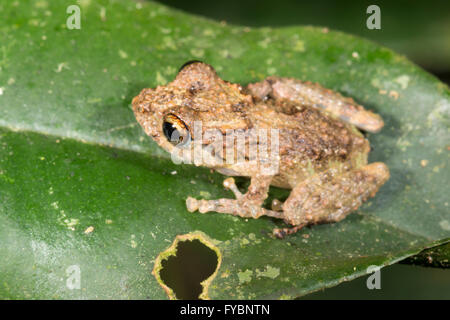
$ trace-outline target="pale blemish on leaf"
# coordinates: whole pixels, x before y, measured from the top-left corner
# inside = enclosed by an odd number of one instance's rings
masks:
[[[381,83],[380,79],[376,78],[375,78],[371,80],[371,85],[375,87],[380,89],[381,87]]]
[[[201,197],[205,199],[209,199],[211,198],[211,194],[207,191],[200,191],[200,193],[199,193]]]
[[[61,64],[60,62],[55,70],[55,72],[59,73],[64,69],[69,69],[68,64],[67,62],[61,62]]]
[[[82,7],[86,7],[90,6],[91,2],[91,0],[78,0],[78,2]]]
[[[162,85],[167,83],[168,82],[166,78],[163,76],[161,74],[158,70],[156,73],[156,81],[157,85]]]
[[[93,232],[94,231],[94,227],[93,226],[89,226],[89,227],[85,229],[84,234],[89,234]]]
[[[231,55],[230,52],[226,49],[220,51],[220,55],[224,58],[228,58],[232,56]]]
[[[249,233],[248,237],[250,241],[255,242],[253,243],[257,244],[261,243],[261,240],[257,238],[255,234],[253,233]]]
[[[445,119],[448,119],[450,112],[450,104],[448,100],[442,99],[437,102],[437,106],[430,112],[427,118],[427,126],[432,128],[433,132],[436,134],[445,134],[445,129],[442,129],[442,126],[439,125],[439,122],[442,122],[449,121]]]
[[[267,265],[265,270],[264,271],[260,271],[259,269],[254,270],[256,271],[256,275],[258,278],[261,277],[265,277],[269,278],[274,279],[280,275],[280,270],[281,269]]]
[[[268,68],[267,72],[269,75],[273,75],[276,74],[277,70],[276,68],[272,67],[270,68]]]
[[[163,44],[165,48],[175,50],[177,48],[175,43],[172,37],[168,37],[168,36],[163,38]]]
[[[88,98],[87,103],[91,104],[95,104],[101,102],[102,100],[102,98],[98,97],[90,97],[92,98]]]
[[[167,66],[165,70],[164,71],[165,74],[170,76],[175,75],[175,74],[177,71],[177,69],[175,67],[171,66]]]
[[[401,151],[405,152],[408,146],[409,148],[412,145],[410,141],[406,140],[406,138],[404,137],[402,137],[397,140],[397,145],[401,150]]]
[[[100,10],[100,14],[99,14],[101,21],[104,21],[102,22],[106,21],[106,9],[105,7],[101,7]]]
[[[135,240],[135,235],[133,234],[132,233],[130,241],[130,245],[132,248],[136,248],[137,246],[137,242]]]
[[[230,274],[230,272],[228,269],[226,270],[221,274],[221,278],[228,278]]]
[[[241,247],[242,246],[244,246],[249,244],[250,242],[248,239],[244,238],[240,240]]]
[[[392,99],[396,100],[398,99],[400,95],[397,91],[393,90],[389,91],[389,97],[394,98]]]
[[[450,231],[450,222],[447,220],[441,220],[439,224],[442,229],[448,231]]]
[[[30,19],[29,21],[29,25],[36,27],[40,25],[40,21],[37,19]],[[42,24],[41,25],[42,27]]]
[[[213,30],[211,29],[206,29],[203,31],[203,35],[206,36],[213,36],[215,34]]]
[[[173,29],[168,28],[164,28],[162,27],[158,30],[162,31],[160,32],[164,34],[170,34],[172,30]]]
[[[64,223],[68,229],[73,230],[71,231],[75,230],[75,226],[79,224],[79,219],[71,218],[70,219],[66,219],[65,218]]]
[[[193,56],[197,58],[202,58],[204,57],[204,53],[205,53],[203,49],[191,49],[190,52],[192,55]]]
[[[397,82],[400,85],[402,89],[406,89],[408,86],[410,79],[410,77],[406,75],[402,75],[398,77],[393,81]]]
[[[121,48],[118,52],[119,56],[123,59],[124,59],[128,58],[128,54],[123,50]]]
[[[42,1],[38,1],[35,3],[35,7],[38,8],[47,8],[48,6],[48,5],[47,1],[46,1],[40,0]]]
[[[270,38],[266,38],[263,40],[258,42],[258,45],[262,47],[263,48],[268,48],[270,42]]]
[[[297,52],[304,52],[305,50],[305,45],[304,41],[300,40],[297,40],[294,45],[293,50]]]
[[[240,272],[237,273],[239,279],[239,283],[246,283],[250,282],[252,277],[253,271],[248,269],[247,270]]]
[[[245,51],[244,47],[240,46],[232,46],[229,48],[228,49],[232,58],[237,58],[241,56],[245,53]]]

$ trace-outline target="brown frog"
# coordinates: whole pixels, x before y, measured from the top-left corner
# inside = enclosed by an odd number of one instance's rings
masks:
[[[358,129],[370,132],[377,132],[384,126],[381,117],[363,108],[352,99],[314,83],[306,82],[291,78],[269,77],[263,81],[251,84],[245,87],[222,80],[211,66],[201,62],[195,61],[184,65],[172,83],[152,89],[144,89],[131,101],[136,118],[147,134],[163,148],[185,162],[193,161],[195,165],[208,167],[228,176],[245,176],[251,179],[247,192],[242,194],[236,186],[232,177],[225,179],[224,186],[233,192],[236,199],[200,200],[188,197],[186,201],[187,209],[192,212],[197,210],[202,213],[213,211],[251,218],[266,216],[282,219],[294,227],[273,229],[274,235],[280,238],[296,232],[306,225],[339,221],[358,208],[365,200],[374,195],[389,178],[389,171],[386,165],[380,162],[368,164],[369,142]],[[274,199],[271,210],[262,207],[271,185],[292,190],[284,204]],[[217,139],[220,134],[226,135],[230,132],[239,133],[245,142],[239,146],[233,140]],[[251,153],[252,147],[270,149],[261,157],[254,157]],[[269,133],[266,139],[255,138],[255,132],[265,128]],[[276,163],[276,171],[264,170],[265,165]],[[215,135],[205,134],[213,129]],[[194,130],[196,124],[202,125]]]

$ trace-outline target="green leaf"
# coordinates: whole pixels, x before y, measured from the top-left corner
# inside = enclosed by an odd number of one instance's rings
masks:
[[[126,1],[81,1],[81,30],[66,28],[67,8],[73,1],[36,1],[3,1],[0,6],[0,148],[0,297],[8,298],[167,298],[166,293],[151,273],[160,253],[169,248],[177,235],[198,239],[218,253],[220,266],[207,282],[209,298],[291,298],[364,275],[369,265],[383,266],[394,263],[429,247],[447,242],[450,236],[447,183],[448,179],[450,91],[446,86],[396,53],[365,40],[341,33],[309,27],[271,28],[252,29],[225,25],[179,12],[157,4]],[[384,161],[391,169],[391,178],[375,197],[354,214],[339,223],[310,227],[284,240],[272,239],[267,233],[283,223],[266,218],[247,220],[216,213],[205,214],[189,213],[185,208],[186,196],[232,197],[220,184],[224,177],[207,169],[172,164],[168,154],[158,148],[139,128],[130,107],[131,100],[143,87],[153,87],[173,79],[179,66],[191,59],[200,59],[213,65],[223,79],[245,84],[273,74],[313,81],[352,97],[383,116],[385,127],[379,134],[368,135],[373,149],[369,161]],[[81,279],[80,290],[67,285],[78,273]],[[273,188],[272,196],[287,196],[287,192]]]

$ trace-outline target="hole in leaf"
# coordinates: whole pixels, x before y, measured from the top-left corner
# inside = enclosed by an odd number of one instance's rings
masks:
[[[209,278],[216,270],[218,265],[218,256],[215,251],[198,239],[189,239],[182,241],[181,239],[176,244],[175,252],[165,259],[161,261],[161,267],[159,275],[162,282],[173,291],[174,295],[177,299],[198,299],[204,290],[202,282]],[[205,298],[208,295],[204,294]]]

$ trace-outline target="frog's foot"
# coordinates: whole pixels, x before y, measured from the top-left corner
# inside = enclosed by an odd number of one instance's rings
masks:
[[[199,211],[200,213],[204,213],[212,211],[229,214],[246,218],[254,218],[256,219],[264,215],[282,219],[282,212],[278,212],[266,209],[262,207],[262,203],[267,196],[267,192],[270,185],[270,179],[267,177],[263,178],[257,177],[252,179],[252,181],[248,191],[246,194],[242,194],[236,186],[233,178],[227,178],[224,182],[224,187],[232,191],[237,199],[227,199],[225,198],[213,200],[198,200],[191,197],[188,197],[186,201],[186,206],[189,212]]]
[[[295,227],[288,228],[278,228],[273,230],[273,234],[279,238],[295,233],[307,225],[335,222],[342,220],[350,213],[354,211],[366,200],[370,197],[374,196],[378,189],[389,179],[389,170],[385,164],[379,162],[370,164],[338,175],[334,175],[327,171],[317,174],[302,182],[293,189],[289,197],[282,205],[284,220]]]
[[[254,218],[256,219],[264,215],[278,218],[282,218],[282,214],[279,212],[277,212],[260,207],[262,206],[249,205],[242,203],[238,200],[222,198],[223,199],[209,200],[198,200],[188,196],[186,203],[187,211],[194,212],[198,210],[200,213],[213,212],[211,211],[222,213],[230,214],[241,217],[246,218]]]

